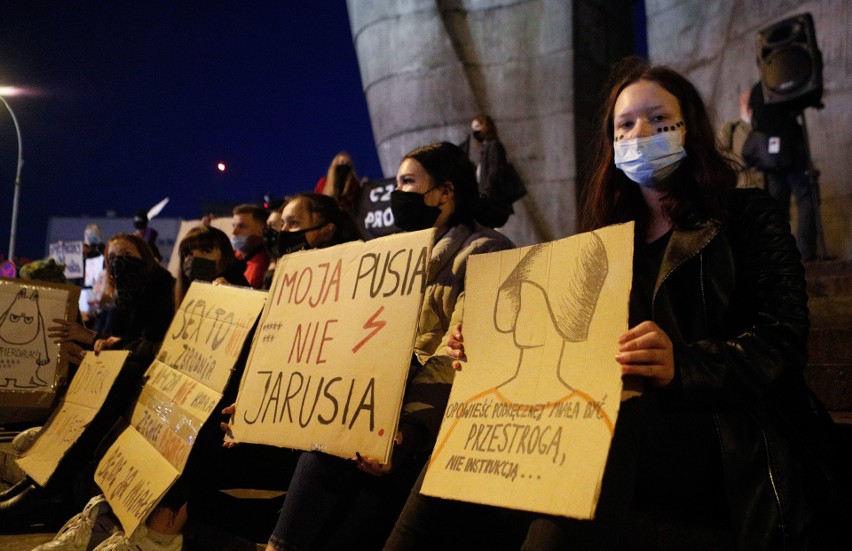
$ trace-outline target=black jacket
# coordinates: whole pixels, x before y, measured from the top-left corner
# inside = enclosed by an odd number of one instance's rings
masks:
[[[133,357],[141,364],[146,364],[153,360],[154,356],[168,329],[176,310],[174,294],[175,279],[167,270],[157,265],[131,306],[112,306],[102,313],[96,326],[97,338],[106,338],[110,336],[122,338],[112,348],[130,350]]]
[[[692,229],[674,231],[665,253],[654,292],[652,318],[667,333],[673,343],[677,377],[668,391],[673,408],[695,408],[712,413],[718,434],[731,521],[738,549],[804,549],[817,505],[831,489],[823,443],[831,422],[803,380],[809,324],[804,269],[786,218],[769,196],[757,189],[735,190],[727,223],[705,222]]]

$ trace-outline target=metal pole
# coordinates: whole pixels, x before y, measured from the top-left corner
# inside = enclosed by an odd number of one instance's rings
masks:
[[[14,113],[7,101],[0,95],[0,100],[4,104],[12,119],[16,131],[18,147],[18,154],[13,199],[8,259],[14,263],[17,220],[18,216],[18,208],[20,192],[20,176],[23,163],[22,154],[22,142],[20,128],[18,122]]]

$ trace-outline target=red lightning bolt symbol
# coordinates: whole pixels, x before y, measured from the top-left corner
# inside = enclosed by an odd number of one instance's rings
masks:
[[[351,352],[355,353],[368,341],[380,331],[388,323],[383,320],[375,321],[384,308],[382,305],[365,323],[363,327],[364,329],[368,329],[372,328],[372,331],[353,348]]]

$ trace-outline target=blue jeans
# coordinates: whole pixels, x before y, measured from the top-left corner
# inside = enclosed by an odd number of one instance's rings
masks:
[[[417,458],[396,466],[390,474],[378,477],[361,472],[352,461],[317,452],[305,452],[300,457],[275,528],[268,543],[281,551],[316,549],[380,549],[388,535],[425,460]]]

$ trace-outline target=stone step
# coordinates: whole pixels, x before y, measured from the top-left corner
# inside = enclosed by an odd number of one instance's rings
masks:
[[[808,303],[810,314],[810,319],[812,327],[825,327],[852,326],[852,296],[842,296],[810,297]]]
[[[809,296],[809,302],[810,316],[812,327],[852,327],[852,260],[816,262],[806,264],[807,291]]]
[[[838,327],[815,327],[810,330],[808,341],[808,364],[840,364],[849,362],[852,357],[852,326],[842,326]]]
[[[806,277],[809,281],[821,278],[828,277],[848,275],[852,274],[852,260],[835,260],[831,261],[810,262],[805,264]]]
[[[840,275],[825,276],[807,279],[807,290],[809,297],[844,296],[848,296],[852,295],[852,274],[838,274]]]
[[[852,411],[852,365],[849,360],[852,356],[852,326],[844,327],[816,327],[811,329],[808,342],[808,365],[805,371],[805,378],[811,388],[830,411],[837,412]]]
[[[804,375],[807,384],[819,398],[829,411],[840,416],[845,413],[852,414],[852,364],[809,364],[806,369]]]
[[[836,422],[845,427],[852,428],[852,349],[852,259],[809,263],[805,265],[811,326],[808,344],[809,358],[805,378],[809,385],[829,410]]]

